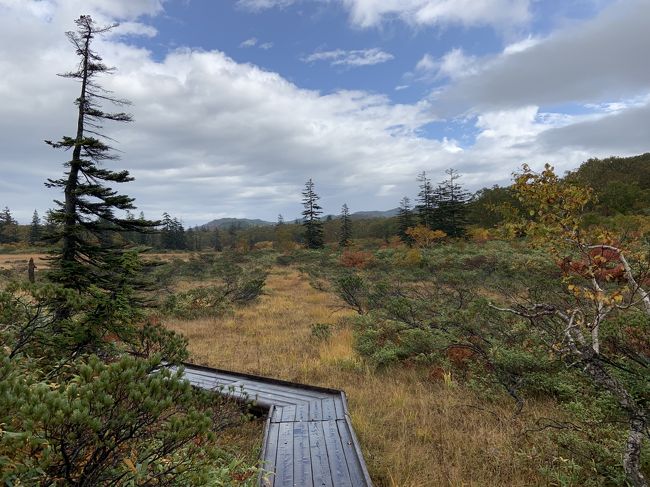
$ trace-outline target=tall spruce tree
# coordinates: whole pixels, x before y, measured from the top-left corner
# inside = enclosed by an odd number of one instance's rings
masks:
[[[61,250],[53,252],[50,279],[80,292],[92,285],[101,289],[115,291],[115,286],[124,285],[124,280],[121,265],[125,247],[112,238],[108,245],[97,245],[97,240],[108,243],[107,234],[150,229],[156,223],[119,217],[119,213],[134,209],[133,198],[119,194],[108,185],[124,183],[133,179],[126,170],[112,171],[102,166],[104,162],[118,159],[107,143],[108,138],[101,134],[103,121],[130,122],[133,118],[125,112],[104,112],[101,104],[107,102],[119,106],[128,105],[128,101],[117,98],[98,84],[96,77],[114,70],[103,63],[101,57],[91,48],[95,37],[108,32],[117,25],[99,26],[90,17],[84,15],[76,19],[77,31],[65,33],[80,59],[76,70],[59,75],[80,82],[80,93],[75,102],[77,109],[76,133],[73,137],[65,136],[57,142],[45,141],[55,149],[73,150],[71,158],[65,165],[67,170],[61,179],[49,179],[45,186],[64,189],[64,201],[56,201],[58,207],[53,216],[61,225],[57,236],[62,244]]]
[[[432,229],[434,224],[435,216],[435,211],[434,190],[430,180],[427,176],[425,171],[422,171],[418,176],[417,181],[420,182],[416,208],[419,219],[421,224],[426,227]]]
[[[352,237],[352,224],[349,211],[347,204],[343,204],[341,211],[340,219],[340,223],[339,246],[343,248],[350,246],[350,241]]]
[[[0,214],[0,243],[14,243],[18,241],[17,227],[18,223],[14,218],[11,213],[9,207],[5,207]]]
[[[94,137],[101,119],[121,120],[124,116],[103,114],[96,101],[111,97],[92,82],[92,75],[106,71],[99,57],[89,49],[93,36],[109,29],[96,27],[89,16],[78,19],[79,32],[68,34],[82,60],[78,71],[67,76],[81,81],[77,135],[51,145],[73,150],[65,178],[49,183],[64,190],[66,197],[52,217],[62,226],[58,234],[63,244],[53,260],[55,282],[2,290],[0,298],[3,317],[11,317],[0,325],[0,425],[10,425],[10,432],[2,432],[0,452],[0,478],[9,485],[67,485],[71,486],[134,485],[146,482],[153,485],[205,485],[222,466],[217,459],[217,446],[212,433],[228,422],[212,398],[192,390],[180,370],[173,372],[160,363],[163,356],[166,362],[176,364],[187,357],[184,340],[161,327],[140,322],[143,317],[134,304],[130,278],[139,274],[137,254],[113,247],[101,232],[121,233],[133,227],[113,214],[131,208],[131,199],[104,186],[129,180],[127,172],[113,173],[97,165],[110,158],[107,145]]]
[[[455,169],[449,169],[445,171],[448,177],[439,184],[434,196],[435,205],[434,222],[435,228],[444,231],[449,237],[461,237],[465,235],[465,228],[467,224],[467,219],[468,203],[470,200],[470,195],[457,181],[461,177]]]
[[[322,209],[318,204],[319,197],[314,190],[314,184],[311,178],[305,184],[305,188],[302,193],[304,209],[302,213],[303,217],[303,225],[305,229],[305,243],[308,249],[318,249],[323,248],[324,244],[322,223],[319,216],[322,214]]]
[[[41,240],[42,236],[42,227],[40,218],[37,210],[34,210],[31,223],[30,228],[28,239],[29,244],[33,245]]]
[[[413,212],[411,207],[411,203],[409,198],[405,196],[400,202],[398,213],[398,235],[401,241],[410,246],[413,244],[413,237],[407,233],[407,230],[415,225]]]

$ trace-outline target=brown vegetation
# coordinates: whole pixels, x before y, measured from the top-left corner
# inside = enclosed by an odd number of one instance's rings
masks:
[[[541,417],[553,414],[554,408],[550,401],[529,404],[522,415],[513,419],[513,404],[505,397],[493,397],[488,401],[457,381],[450,373],[415,367],[376,371],[365,364],[353,351],[353,333],[349,325],[350,311],[343,310],[336,296],[310,288],[307,279],[296,270],[275,268],[267,280],[266,294],[257,303],[237,310],[233,316],[215,319],[169,320],[166,326],[184,334],[189,340],[189,348],[194,362],[216,367],[343,389],[348,395],[353,424],[359,437],[371,475],[378,486],[490,485],[538,485],[546,483],[539,473],[540,466],[563,461],[555,448],[542,437],[525,434],[525,427]],[[333,325],[332,337],[324,340],[311,335],[314,323],[329,323]]]

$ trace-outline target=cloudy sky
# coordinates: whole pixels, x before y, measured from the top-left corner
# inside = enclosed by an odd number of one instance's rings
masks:
[[[74,134],[76,84],[55,74],[75,67],[76,58],[64,35],[80,14],[90,14],[100,22],[121,22],[112,35],[96,42],[96,49],[119,71],[104,80],[105,87],[132,101],[133,124],[106,126],[106,133],[115,139],[123,157],[113,167],[129,169],[137,181],[123,186],[149,218],[157,218],[164,210],[192,225],[225,216],[275,219],[279,212],[291,219],[300,213],[300,192],[307,178],[313,178],[326,212],[337,213],[344,202],[354,211],[393,208],[403,196],[417,194],[416,174],[425,169],[435,183],[443,178],[446,167],[458,169],[468,190],[505,183],[523,161],[537,166],[550,161],[562,172],[591,157],[638,154],[650,150],[650,0],[5,0],[0,3],[0,207],[9,206],[20,221],[27,222],[35,208],[43,213],[60,194],[43,186],[44,179],[61,175],[67,154],[48,148],[42,141]]]

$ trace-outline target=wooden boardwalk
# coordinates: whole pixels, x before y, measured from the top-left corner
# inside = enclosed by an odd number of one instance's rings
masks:
[[[264,470],[260,476],[259,484],[264,487],[371,487],[372,485],[358,442],[351,425],[344,391],[316,387],[250,375],[235,373],[185,363],[185,377],[195,386],[235,397],[268,411],[261,458]]]

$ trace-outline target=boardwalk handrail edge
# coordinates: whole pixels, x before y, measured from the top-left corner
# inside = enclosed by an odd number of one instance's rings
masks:
[[[306,384],[268,377],[245,373],[216,368],[185,362],[181,362],[180,365],[203,370],[208,372],[226,374],[255,380],[272,384],[281,385],[297,388],[332,394],[339,394],[342,390]]]

